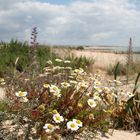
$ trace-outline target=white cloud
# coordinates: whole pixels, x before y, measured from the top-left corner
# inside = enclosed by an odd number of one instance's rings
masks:
[[[2,40],[9,40],[12,38],[17,38],[21,40],[28,40],[30,36],[30,32],[32,27],[37,26],[39,31],[39,42],[43,43],[60,44],[90,44],[123,45],[127,45],[129,37],[134,37],[136,45],[140,46],[140,11],[134,3],[130,3],[129,0],[94,0],[84,1],[82,0],[74,1],[69,4],[65,5],[60,5],[47,3],[42,3],[36,0],[5,0],[4,2],[0,1],[0,33],[1,31],[0,38]]]

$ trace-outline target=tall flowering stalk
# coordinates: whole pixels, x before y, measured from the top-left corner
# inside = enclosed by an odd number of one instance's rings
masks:
[[[32,30],[31,34],[31,38],[29,39],[31,39],[30,46],[30,55],[32,62],[31,66],[33,71],[32,75],[33,73],[33,78],[36,70],[37,72],[39,69],[39,65],[37,61],[37,49],[38,45],[37,38],[38,32],[37,31],[37,27],[34,27]]]

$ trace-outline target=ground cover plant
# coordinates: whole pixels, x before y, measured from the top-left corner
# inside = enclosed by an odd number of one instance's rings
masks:
[[[41,137],[41,139],[54,139],[60,137],[68,139],[74,139],[75,135],[78,134],[87,129],[91,131],[95,134],[99,131],[103,133],[103,134],[107,132],[110,127],[114,128],[116,116],[116,112],[121,108],[125,108],[127,101],[134,97],[134,94],[129,92],[125,90],[122,91],[119,87],[122,83],[116,80],[108,80],[104,81],[98,73],[94,75],[88,72],[86,72],[81,68],[77,69],[73,69],[69,66],[71,61],[67,60],[55,59],[55,66],[50,59],[48,62],[47,60],[46,65],[41,73],[34,69],[35,73],[32,73],[31,70],[25,72],[20,74],[16,71],[14,77],[6,79],[7,89],[7,97],[9,109],[10,113],[15,114],[21,118],[25,117],[32,121],[30,123],[35,125],[36,131],[36,137]],[[29,124],[28,131],[28,133],[24,136],[26,139],[31,131]]]

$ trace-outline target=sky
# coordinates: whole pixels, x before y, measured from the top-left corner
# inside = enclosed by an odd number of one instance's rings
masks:
[[[134,46],[140,46],[140,0],[0,0],[0,40],[7,41],[13,39],[17,39],[23,41],[30,41],[30,37],[31,31],[33,27],[37,27],[38,33],[38,41],[40,44],[71,45],[111,45],[128,46],[129,38],[132,37]]]

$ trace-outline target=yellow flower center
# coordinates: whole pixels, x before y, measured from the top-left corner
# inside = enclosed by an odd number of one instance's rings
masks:
[[[88,103],[91,105],[95,104],[91,101],[91,102]]]
[[[97,91],[101,90],[99,89],[101,88],[96,88]]]
[[[77,126],[73,123],[69,126],[71,126],[71,128],[75,128]]]
[[[44,84],[44,87],[47,88],[49,87],[49,84]]]
[[[60,116],[56,116],[56,120],[60,121],[60,119],[61,121]]]
[[[53,125],[49,124],[48,127],[48,129],[53,129]]]
[[[78,107],[83,107],[83,104],[82,103],[78,103]]]
[[[24,93],[20,91],[19,92],[19,97],[23,97],[24,95]]]
[[[89,117],[94,117],[94,115],[93,114],[89,114]]]
[[[82,122],[79,120],[77,120],[76,123],[79,124]]]
[[[57,114],[58,113],[57,110],[53,110],[52,112],[53,114]]]
[[[52,89],[56,91],[58,89],[56,87],[52,87],[54,88]]]

